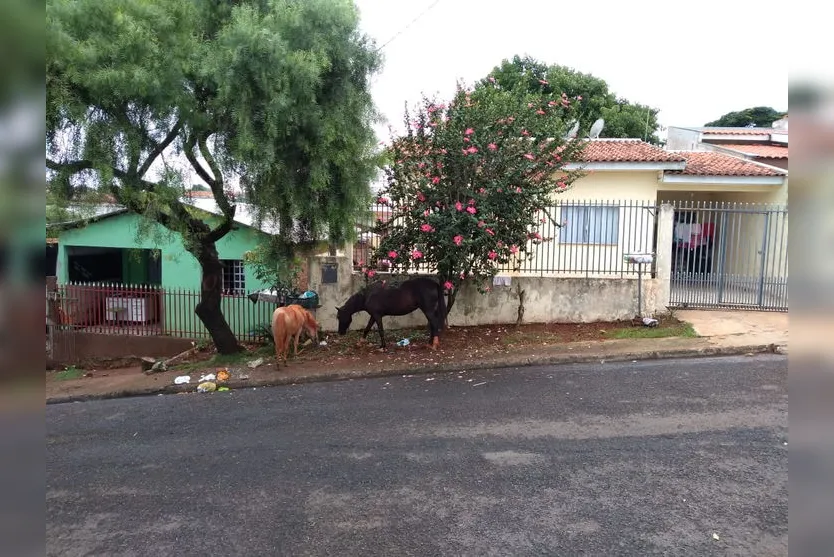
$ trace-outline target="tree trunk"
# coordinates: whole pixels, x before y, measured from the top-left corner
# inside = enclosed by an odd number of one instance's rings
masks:
[[[195,309],[195,313],[207,329],[218,352],[225,355],[239,353],[242,349],[224,316],[221,307],[222,285],[223,268],[214,242],[203,240],[198,245],[198,251],[195,255],[202,269],[201,298]]]
[[[448,329],[448,316],[452,309],[454,305],[457,293],[457,288],[453,288],[449,293],[447,297],[446,311],[446,315],[444,318],[444,327]]]

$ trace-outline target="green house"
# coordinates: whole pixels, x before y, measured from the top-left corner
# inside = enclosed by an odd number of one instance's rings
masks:
[[[92,331],[97,327],[113,327],[113,323],[148,329],[148,333],[191,337],[204,335],[194,313],[201,285],[201,270],[198,262],[184,247],[181,237],[158,224],[118,207],[100,207],[96,216],[51,227],[50,236],[57,237],[56,278],[66,296],[68,321]],[[254,304],[246,297],[249,293],[270,287],[255,277],[250,266],[244,264],[244,256],[272,232],[265,226],[257,227],[239,205],[238,210],[243,216],[236,218],[236,226],[216,244],[223,267],[223,312],[236,335],[244,336],[268,320],[273,308],[263,303]],[[210,226],[218,224],[220,217],[192,202]]]

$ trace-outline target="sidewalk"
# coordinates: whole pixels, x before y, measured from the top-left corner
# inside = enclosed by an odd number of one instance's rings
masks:
[[[679,311],[677,317],[692,324],[699,338],[674,337],[653,339],[644,338],[573,342],[541,347],[529,347],[465,362],[435,362],[430,365],[422,363],[416,367],[400,360],[392,360],[381,355],[377,363],[361,366],[345,362],[337,367],[323,364],[293,365],[276,371],[271,365],[251,369],[245,364],[229,367],[231,378],[224,386],[234,389],[394,375],[469,371],[479,369],[509,368],[534,365],[550,365],[589,362],[612,362],[650,359],[734,355],[754,353],[787,353],[787,314],[755,312]],[[46,381],[46,403],[167,393],[194,392],[200,373],[191,373],[191,383],[184,385],[173,385],[174,378],[186,372],[170,371],[145,376],[135,368],[96,373],[93,377],[60,381]]]

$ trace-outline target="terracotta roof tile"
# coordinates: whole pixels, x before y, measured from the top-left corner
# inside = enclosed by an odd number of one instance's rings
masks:
[[[716,146],[726,149],[729,149],[750,155],[762,158],[783,159],[788,159],[788,147],[779,145],[744,144],[724,144]]]
[[[744,159],[723,153],[706,151],[675,151],[686,159],[686,168],[682,171],[666,171],[672,174],[699,176],[783,176],[788,173],[780,169],[772,168]]]
[[[774,128],[758,128],[736,127],[700,127],[702,128],[694,128],[705,135],[769,135],[775,133],[786,133],[788,131]]]
[[[189,197],[193,199],[213,199],[214,197],[211,191],[194,190],[190,190],[186,192],[186,197]]]
[[[686,160],[680,155],[642,141],[638,139],[599,139],[588,141],[583,151],[582,162],[682,162]]]

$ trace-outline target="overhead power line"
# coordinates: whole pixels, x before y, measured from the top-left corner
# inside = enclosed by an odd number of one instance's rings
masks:
[[[392,42],[421,18],[429,11],[437,5],[441,0],[436,0],[409,23],[394,35],[390,38],[381,46],[376,49],[376,53],[380,51]]]

